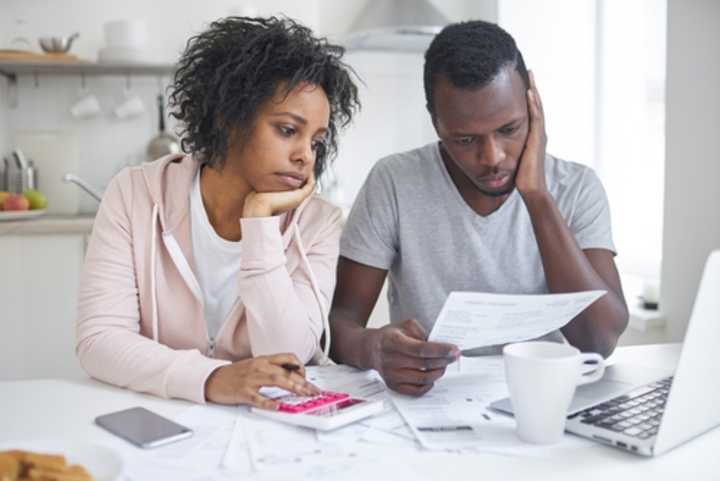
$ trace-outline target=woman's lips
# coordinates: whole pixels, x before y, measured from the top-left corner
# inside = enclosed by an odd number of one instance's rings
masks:
[[[294,189],[300,188],[305,183],[306,179],[302,174],[292,173],[288,173],[284,172],[282,173],[278,173],[276,174],[282,183]]]

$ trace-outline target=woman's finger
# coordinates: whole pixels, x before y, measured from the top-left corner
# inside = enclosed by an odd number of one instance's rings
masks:
[[[277,411],[279,407],[279,402],[271,399],[266,398],[256,392],[250,392],[246,394],[245,403],[258,408],[270,410]]]
[[[296,373],[288,371],[280,367],[268,364],[258,373],[255,381],[258,387],[263,386],[273,386],[281,388],[301,396],[311,396],[319,394],[320,390],[307,381],[303,377]]]

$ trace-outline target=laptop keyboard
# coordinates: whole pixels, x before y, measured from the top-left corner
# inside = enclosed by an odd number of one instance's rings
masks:
[[[588,409],[577,414],[581,422],[641,439],[647,439],[656,435],[661,421],[668,394],[674,377],[670,376],[657,382],[644,386],[629,393],[612,399],[606,402]]]

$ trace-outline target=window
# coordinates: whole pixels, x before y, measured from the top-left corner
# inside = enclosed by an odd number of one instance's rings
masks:
[[[624,278],[629,299],[635,289],[632,283],[638,280],[659,280],[661,262],[665,147],[664,121],[665,111],[665,64],[666,0],[641,0],[630,2],[594,0],[556,0],[552,2],[539,2],[531,0],[499,0],[499,23],[514,36],[529,68],[535,71],[539,89],[545,105],[549,152],[561,158],[586,164],[594,168],[602,180],[610,200],[614,238],[619,254],[617,261]]]

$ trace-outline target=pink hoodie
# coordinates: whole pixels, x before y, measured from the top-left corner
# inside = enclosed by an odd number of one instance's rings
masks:
[[[241,219],[243,250],[238,282],[240,295],[221,327],[214,346],[209,344],[200,287],[193,271],[189,207],[189,195],[199,163],[190,156],[172,155],[144,165],[125,169],[112,180],[105,193],[94,223],[81,279],[76,351],[81,364],[89,375],[112,384],[165,397],[179,398],[205,403],[204,384],[212,371],[233,361],[260,355],[289,352],[306,362],[319,355],[319,341],[327,322],[327,314],[334,288],[342,217],[340,209],[316,197],[309,197],[293,212],[277,217]]]

